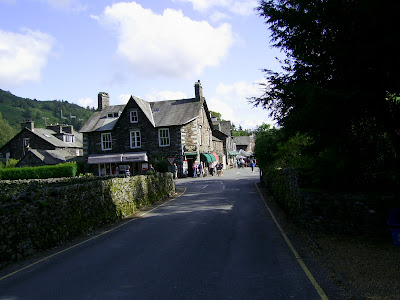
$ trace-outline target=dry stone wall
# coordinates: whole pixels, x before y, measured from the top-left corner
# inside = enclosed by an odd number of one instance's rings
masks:
[[[373,193],[349,193],[308,190],[299,186],[299,173],[294,169],[287,169],[277,170],[263,175],[263,182],[267,187],[273,196],[274,200],[278,202],[292,217],[308,228],[333,232],[364,234],[390,234],[386,223],[390,215],[392,209],[398,207],[398,200],[397,195],[392,194],[381,191]]]
[[[127,178],[74,178],[54,180],[6,181],[0,181],[0,267],[10,262],[19,260],[30,256],[36,253],[56,246],[108,224],[112,223],[135,213],[137,209],[156,202],[175,193],[175,187],[171,173],[159,174],[154,175],[138,176]]]

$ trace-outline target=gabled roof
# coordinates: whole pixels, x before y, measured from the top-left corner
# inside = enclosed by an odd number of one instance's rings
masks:
[[[193,120],[199,116],[201,107],[204,101],[200,101],[195,98],[190,99],[172,100],[161,101],[155,102],[150,102],[151,107],[155,123],[155,127],[161,127],[179,125],[183,125],[188,123]]]
[[[237,145],[249,145],[251,140],[250,141],[250,136],[236,136],[235,138],[234,136],[233,142]]]
[[[154,116],[153,118],[152,109],[150,103],[144,100],[134,96],[131,96],[133,99],[141,109],[148,119],[153,126],[155,127]]]
[[[110,113],[116,113],[124,111],[125,105],[115,105],[113,106],[109,106],[100,111],[96,111],[89,119],[84,125],[81,129],[80,132],[104,131],[107,131],[112,130],[117,122],[118,118],[119,117],[109,118],[106,116]]]
[[[230,121],[213,121],[213,124],[214,128],[220,132],[221,132],[228,137],[232,136],[231,135],[231,130],[232,126]]]
[[[44,140],[48,142],[54,146],[60,148],[82,148],[83,146],[83,142],[82,135],[80,132],[74,131],[73,133],[75,137],[75,141],[73,143],[67,142],[65,142],[59,139],[55,136],[56,132],[52,130],[48,129],[40,128],[34,128],[33,132],[32,130],[26,128],[26,130],[28,130]]]
[[[232,126],[231,121],[220,121],[220,127],[221,129],[219,130],[228,136],[231,136],[231,132]]]
[[[199,116],[201,107],[206,104],[204,99],[201,100],[194,98],[175,100],[168,100],[152,102],[148,102],[132,95],[129,101],[135,101],[150,122],[155,127],[162,127],[182,125],[186,124]],[[79,132],[108,131],[112,130],[117,123],[119,117],[113,118],[107,118],[108,113],[122,111],[125,109],[126,105],[119,105],[115,106],[110,106],[100,111],[95,112],[82,128]]]
[[[68,151],[59,149],[55,150],[49,150],[33,149],[29,149],[28,153],[26,154],[24,158],[21,159],[22,162],[26,156],[30,154],[35,156],[45,164],[48,165],[52,165],[62,163],[67,161],[73,157]]]

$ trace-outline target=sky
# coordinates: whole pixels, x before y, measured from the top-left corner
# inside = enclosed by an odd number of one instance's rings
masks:
[[[131,94],[148,101],[170,100],[194,97],[194,83],[200,80],[209,110],[219,112],[223,118],[244,129],[253,129],[264,123],[274,124],[267,111],[249,104],[248,97],[260,97],[264,93],[259,83],[266,83],[262,69],[281,70],[276,57],[283,58],[279,50],[271,47],[268,27],[255,9],[258,5],[258,0],[138,0],[134,1],[102,0],[0,0],[0,88],[21,97],[40,100],[64,100],[85,107],[97,107],[97,96],[99,92],[109,92],[111,105],[126,104]]]

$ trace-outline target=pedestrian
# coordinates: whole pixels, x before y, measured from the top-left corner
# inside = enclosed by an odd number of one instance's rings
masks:
[[[130,177],[130,166],[128,166],[125,171],[125,177]]]
[[[176,164],[177,163],[174,163],[173,168],[174,179],[177,179],[178,177],[178,168]]]
[[[214,172],[214,164],[212,161],[209,166],[209,171],[211,176],[213,176]]]
[[[255,164],[254,161],[251,161],[250,166],[253,173],[254,171]]]
[[[218,176],[222,176],[222,173],[223,167],[222,163],[219,163],[217,166],[217,174]]]
[[[197,167],[195,162],[194,162],[192,167],[193,171],[193,178],[197,178]]]
[[[201,161],[198,166],[199,172],[199,176],[202,177],[204,176],[204,169],[203,164]]]
[[[153,164],[149,164],[149,171],[155,172],[155,170],[153,166],[151,165]]]

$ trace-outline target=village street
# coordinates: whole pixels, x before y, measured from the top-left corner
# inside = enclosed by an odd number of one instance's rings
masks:
[[[253,174],[250,168],[227,170],[222,177],[188,178],[176,180],[178,190],[185,191],[183,195],[165,203],[141,216],[99,236],[65,251],[9,276],[3,272],[0,276],[0,299],[322,299],[277,228],[254,184],[259,180],[258,168]]]

